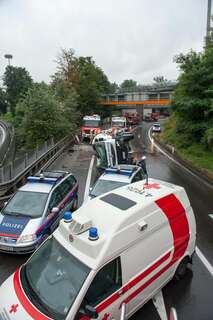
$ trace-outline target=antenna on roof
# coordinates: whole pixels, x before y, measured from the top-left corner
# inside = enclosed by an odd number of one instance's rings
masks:
[[[45,179],[44,178],[43,170],[41,169],[39,174],[39,178],[41,179]]]

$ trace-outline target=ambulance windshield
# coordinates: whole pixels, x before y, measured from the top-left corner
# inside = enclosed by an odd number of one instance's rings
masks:
[[[50,317],[56,319],[64,320],[70,308],[74,302],[80,290],[90,271],[88,267],[74,257],[52,237],[45,242],[40,248],[21,269],[21,279],[22,285],[26,294],[31,301],[41,312]]]

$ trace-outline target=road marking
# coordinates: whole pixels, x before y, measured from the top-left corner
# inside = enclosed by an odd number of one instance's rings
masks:
[[[155,143],[153,138],[151,136],[151,127],[148,132],[148,136],[151,143],[163,154],[172,161],[178,165],[182,168],[184,169],[192,175],[199,179],[201,181],[205,184],[212,188],[212,186],[202,179],[195,174],[187,168],[185,167],[177,161],[170,156]],[[213,277],[213,267],[204,255],[197,246],[196,246],[195,250],[197,255],[206,268]],[[208,215],[212,217],[213,219],[213,213],[212,215]]]
[[[195,250],[197,255],[203,263],[211,275],[213,276],[213,267],[206,258],[197,246],[196,245],[196,250]]]
[[[209,214],[209,216],[212,220],[213,218],[213,214]]]
[[[89,191],[91,180],[92,173],[95,157],[94,155],[93,155],[90,162],[90,166],[89,166],[87,178],[86,183],[84,195],[84,201],[87,200],[87,199],[89,195]]]

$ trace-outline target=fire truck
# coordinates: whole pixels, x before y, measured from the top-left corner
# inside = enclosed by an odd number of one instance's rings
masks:
[[[140,117],[138,113],[136,112],[127,112],[123,115],[125,116],[127,121],[127,125],[131,126],[132,125],[138,125],[140,122]]]
[[[95,135],[99,134],[101,131],[101,117],[98,115],[93,115],[91,116],[84,116],[83,119],[83,125],[81,128],[81,135],[82,141],[85,140],[93,141],[92,140]]]

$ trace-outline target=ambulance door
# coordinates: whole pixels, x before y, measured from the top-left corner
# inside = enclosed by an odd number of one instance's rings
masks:
[[[130,317],[135,312],[161,288],[171,277],[171,268],[168,268],[171,257],[171,251],[172,241],[171,235],[168,231],[168,224],[161,225],[160,229],[156,224],[156,228],[151,231],[148,235],[121,254],[121,259],[122,263],[125,267],[125,272],[123,275],[123,281],[127,283],[127,296],[123,301],[128,305],[127,316]],[[151,217],[152,221],[147,218],[145,222],[149,225],[154,225],[154,218],[158,223],[158,215],[156,214]]]
[[[125,296],[122,291],[122,272],[121,267],[120,256],[104,266],[103,268],[98,271],[96,275],[93,279],[89,288],[86,294],[79,310],[79,313],[75,320],[82,320],[86,318],[93,318],[102,320],[115,319],[120,319],[121,313],[121,303]],[[94,315],[91,312],[93,309]]]

